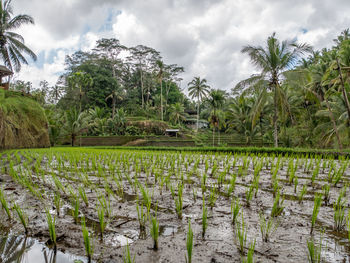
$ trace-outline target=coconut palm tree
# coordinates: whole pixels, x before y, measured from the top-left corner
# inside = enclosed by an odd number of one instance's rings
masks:
[[[188,84],[189,95],[193,98],[191,99],[196,98],[197,100],[197,130],[196,128],[197,132],[199,128],[199,113],[200,101],[201,101],[208,95],[210,87],[207,84],[207,80],[205,79],[200,79],[200,77],[194,77],[194,79],[190,82]]]
[[[31,16],[27,15],[18,15],[13,18],[13,9],[11,4],[11,0],[0,0],[0,54],[1,58],[6,66],[12,70],[15,70],[16,72],[20,71],[22,63],[27,64],[29,63],[23,54],[28,54],[35,62],[37,58],[34,52],[25,45],[23,37],[17,33],[11,31],[18,29],[21,25],[26,24],[34,24],[34,20]]]
[[[213,145],[214,147],[215,139],[215,129],[220,127],[220,118],[222,114],[219,116],[218,110],[220,110],[223,106],[225,101],[226,93],[222,90],[216,89],[217,90],[213,89],[214,90],[211,90],[208,97],[208,101],[210,106],[212,110],[209,120],[212,125],[213,129]],[[218,140],[220,140],[219,137]]]
[[[65,112],[65,124],[63,128],[65,134],[70,136],[71,138],[71,146],[74,146],[75,140],[78,135],[81,134],[82,131],[88,127],[88,123],[90,116],[85,112],[79,112],[74,108]]]
[[[114,90],[105,98],[106,102],[108,99],[112,99],[112,119],[114,119],[116,108],[117,99],[118,100],[123,100],[123,94],[119,91],[115,89],[116,90]]]
[[[62,95],[64,90],[62,86],[56,85],[55,85],[51,87],[50,86],[49,91],[50,101],[53,103],[57,103]]]
[[[262,72],[253,75],[249,78],[240,82],[236,85],[236,89],[243,89],[260,83],[264,85],[267,81],[267,87],[265,85],[261,88],[266,88],[274,92],[274,115],[273,119],[274,133],[274,143],[275,147],[278,147],[278,109],[280,101],[279,98],[281,94],[280,84],[283,77],[284,72],[294,67],[301,57],[304,54],[313,50],[308,44],[296,44],[295,41],[291,41],[285,40],[281,42],[275,37],[275,33],[273,33],[267,40],[265,48],[261,46],[250,46],[250,45],[243,47],[241,52],[249,55],[251,62]]]
[[[169,109],[169,119],[173,121],[175,124],[175,125],[180,123],[182,121],[186,119],[186,118],[184,110],[184,105],[178,102],[176,103],[171,105]]]

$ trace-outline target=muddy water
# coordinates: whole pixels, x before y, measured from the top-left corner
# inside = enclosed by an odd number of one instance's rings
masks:
[[[322,186],[327,183],[328,169],[321,171],[312,187],[310,183],[311,174],[304,171],[304,166],[299,167],[296,174],[300,180],[295,194],[293,185],[289,185],[287,178],[287,160],[279,172],[281,192],[285,199],[283,213],[277,218],[278,224],[276,231],[272,234],[268,243],[262,241],[260,230],[259,213],[270,215],[274,197],[271,185],[271,171],[264,166],[260,174],[258,197],[253,197],[250,206],[246,206],[246,191],[252,181],[254,169],[251,163],[246,175],[237,177],[235,192],[228,196],[226,192],[231,175],[238,172],[242,162],[242,156],[237,157],[236,167],[227,173],[224,184],[217,193],[217,199],[213,209],[208,208],[208,202],[211,189],[216,186],[216,179],[211,175],[211,167],[208,172],[207,190],[204,194],[208,211],[208,227],[204,240],[202,236],[202,203],[201,176],[205,170],[204,162],[199,164],[197,171],[188,178],[194,164],[194,160],[208,157],[199,155],[186,165],[182,163],[178,168],[184,174],[185,182],[183,193],[183,216],[181,220],[176,216],[174,200],[170,190],[163,187],[161,191],[159,185],[161,176],[171,175],[170,181],[175,190],[175,198],[177,198],[177,186],[180,176],[174,174],[166,163],[158,164],[154,161],[155,173],[161,173],[156,184],[154,174],[147,175],[145,170],[136,172],[138,181],[147,188],[152,197],[151,214],[157,216],[160,226],[159,251],[154,251],[148,223],[146,233],[140,232],[136,207],[136,199],[143,200],[139,189],[137,195],[129,182],[135,179],[136,170],[133,156],[120,151],[116,156],[108,152],[107,157],[117,163],[124,158],[130,160],[129,168],[121,164],[118,168],[122,177],[123,195],[117,194],[118,187],[113,180],[108,179],[107,184],[114,194],[109,196],[111,214],[101,242],[101,230],[96,210],[100,203],[98,199],[101,194],[108,198],[105,188],[106,182],[98,171],[79,163],[75,166],[70,164],[68,152],[64,164],[68,168],[64,170],[58,168],[59,161],[53,160],[49,166],[44,158],[40,170],[45,176],[45,181],[41,180],[41,175],[30,174],[45,198],[41,201],[7,174],[1,175],[1,183],[9,200],[20,202],[29,219],[29,238],[39,250],[28,249],[28,254],[31,250],[43,258],[44,250],[48,256],[51,250],[44,245],[49,238],[45,216],[45,209],[49,207],[52,214],[57,213],[52,200],[56,189],[50,173],[54,172],[64,185],[70,185],[76,193],[79,186],[86,187],[82,184],[80,175],[87,173],[93,185],[85,190],[89,203],[88,208],[81,199],[80,208],[80,216],[84,215],[94,244],[94,261],[99,262],[122,262],[126,244],[130,245],[131,255],[135,256],[136,262],[185,262],[187,226],[190,219],[194,234],[193,262],[241,262],[241,257],[238,251],[235,230],[231,223],[230,207],[232,198],[238,198],[243,208],[243,216],[247,229],[247,246],[256,239],[255,256],[256,262],[307,262],[307,248],[306,243],[310,238],[310,226],[314,194],[322,192]],[[321,237],[323,245],[322,257],[325,262],[349,262],[349,243],[345,229],[340,233],[333,230],[333,204],[337,199],[340,189],[348,181],[349,169],[347,169],[344,180],[330,190],[330,204],[321,206],[313,236],[318,243]],[[60,191],[63,203],[60,215],[55,219],[58,239],[56,262],[61,258],[68,262],[72,259],[83,260],[85,252],[80,223],[75,224],[71,212],[72,203],[70,193]],[[21,224],[13,220],[9,222],[1,209],[0,221],[20,237],[23,232]],[[217,174],[222,172],[227,165],[224,163],[232,163],[233,158],[226,162],[225,156],[208,156],[209,160],[217,158],[218,162]],[[305,183],[307,187],[307,192],[302,203],[298,203],[298,194]],[[101,153],[99,160],[109,179],[113,174],[108,172],[108,166]],[[146,159],[160,154],[145,153]],[[349,200],[346,196],[346,205],[349,206]],[[187,154],[184,159],[193,157]],[[77,259],[73,255],[81,255]],[[176,157],[170,155],[169,159]]]

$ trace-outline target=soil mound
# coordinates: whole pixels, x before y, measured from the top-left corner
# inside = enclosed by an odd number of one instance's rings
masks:
[[[48,130],[48,123],[43,108],[34,100],[17,92],[7,91],[0,89],[0,149],[25,148],[34,148],[49,147],[50,145]]]

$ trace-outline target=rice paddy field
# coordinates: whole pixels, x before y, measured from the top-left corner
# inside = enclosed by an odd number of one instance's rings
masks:
[[[53,148],[10,151],[2,152],[0,159],[0,200],[1,204],[0,223],[0,262],[350,262],[349,157],[327,157],[289,154],[285,155],[237,153],[210,153],[182,151],[166,151],[78,148]]]

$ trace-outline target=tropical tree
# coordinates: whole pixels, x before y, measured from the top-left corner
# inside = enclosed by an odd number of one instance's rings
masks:
[[[115,132],[116,134],[120,135],[124,134],[126,126],[126,113],[123,108],[120,108],[116,110],[115,115],[113,119],[110,119],[110,125]]]
[[[71,140],[71,146],[74,146],[75,141],[76,137],[84,131],[84,129],[87,129],[88,125],[89,115],[85,112],[78,112],[74,107],[73,109],[66,111],[65,114],[64,118],[65,124],[63,127],[63,131],[65,134],[70,136]]]
[[[24,42],[24,38],[19,34],[12,31],[17,29],[24,24],[34,24],[34,20],[31,16],[27,15],[18,15],[13,17],[13,10],[11,0],[0,0],[0,54],[1,58],[6,66],[12,70],[14,70],[17,72],[21,70],[21,63],[28,64],[27,60],[24,56],[24,54],[29,55],[36,62],[37,57],[33,51],[26,46]]]
[[[221,116],[218,111],[219,110],[223,107],[225,101],[226,93],[222,90],[216,89],[212,89],[214,90],[211,90],[208,97],[208,101],[211,109],[212,110],[210,116],[209,120],[213,128],[213,145],[214,147],[215,139],[215,129],[219,129],[220,125],[220,119],[222,120]],[[219,137],[218,140],[220,140]]]
[[[275,32],[267,39],[266,47],[258,46],[250,46],[250,45],[243,47],[242,52],[248,54],[253,64],[260,70],[260,74],[255,74],[237,84],[236,88],[241,89],[255,85],[261,85],[263,89],[268,89],[274,93],[274,114],[273,118],[274,136],[274,143],[275,147],[278,147],[278,110],[281,94],[281,81],[283,78],[283,73],[295,66],[300,59],[302,55],[312,50],[310,46],[306,44],[298,44],[294,41],[283,40],[282,43],[275,37]]]
[[[115,89],[116,90],[114,90],[106,97],[106,101],[110,99],[112,99],[112,119],[114,119],[116,107],[116,104],[118,99],[121,100],[123,99],[123,96],[120,91],[119,91]]]
[[[175,125],[179,124],[182,121],[186,119],[186,116],[184,110],[184,105],[178,102],[174,104],[172,104],[169,108],[169,119],[175,123]]]
[[[79,112],[83,111],[82,110],[82,98],[84,94],[84,90],[93,84],[93,80],[91,76],[84,72],[80,71],[73,74],[73,75],[69,77],[68,81],[72,86],[78,90],[79,94]]]
[[[199,127],[199,118],[200,102],[208,95],[210,87],[207,84],[207,80],[205,79],[200,79],[200,77],[194,77],[194,79],[190,82],[188,84],[189,95],[190,95],[192,99],[195,98],[197,99],[197,126],[196,130],[198,131]]]
[[[63,93],[63,87],[58,85],[55,85],[49,88],[49,101],[52,103],[56,104],[59,100],[61,97]]]

